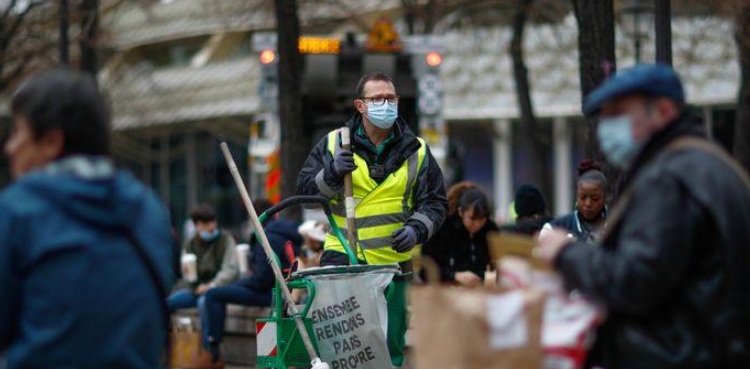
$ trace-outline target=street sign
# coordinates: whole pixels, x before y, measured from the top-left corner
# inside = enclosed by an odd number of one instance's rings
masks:
[[[426,74],[420,77],[418,83],[419,96],[418,106],[421,113],[427,115],[436,115],[441,112],[443,105],[442,96],[443,88],[443,84],[438,74]]]
[[[438,94],[443,92],[443,84],[441,79],[438,75],[434,74],[427,74],[420,77],[418,82],[420,95],[434,94]]]
[[[396,52],[401,51],[402,47],[399,35],[394,26],[391,20],[386,17],[382,17],[376,21],[369,33],[366,46],[366,50],[370,52]]]
[[[441,98],[437,95],[430,96],[420,96],[418,105],[421,113],[427,115],[436,115],[441,112],[443,103]]]

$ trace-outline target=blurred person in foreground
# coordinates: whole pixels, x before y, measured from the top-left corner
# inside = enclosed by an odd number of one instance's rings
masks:
[[[700,127],[690,119],[681,81],[671,68],[663,65],[642,65],[621,72],[587,96],[584,102],[584,114],[599,116],[598,138],[607,160],[626,171],[626,186],[616,208],[611,212],[608,225],[597,248],[569,238],[567,230],[555,230],[541,237],[536,254],[554,266],[568,286],[607,308],[609,315],[599,331],[588,363],[610,369],[721,368],[750,368],[750,226],[750,183],[745,172],[719,148],[706,140]]]
[[[491,211],[486,194],[475,184],[468,182],[463,182],[453,186],[448,192],[449,206],[449,214],[445,222],[432,239],[427,242],[422,250],[422,256],[432,258],[439,267],[441,282],[454,282],[461,285],[473,287],[482,286],[490,260],[487,244],[487,233],[498,231],[498,226],[490,219]]]
[[[598,164],[590,160],[583,160],[578,167],[578,179],[576,185],[576,210],[572,213],[556,218],[544,226],[545,232],[550,229],[555,228],[567,230],[571,236],[582,242],[595,243],[600,237],[605,227],[607,215],[606,200],[608,183]]]
[[[22,85],[11,99],[12,133],[4,147],[15,182],[0,194],[0,354],[6,350],[7,368],[158,368],[164,354],[167,340],[165,295],[174,281],[174,252],[167,211],[152,192],[130,175],[115,169],[110,156],[110,117],[108,108],[92,77],[70,69],[56,69],[33,76]]]

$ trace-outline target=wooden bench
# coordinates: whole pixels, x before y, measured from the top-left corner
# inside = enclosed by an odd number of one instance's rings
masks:
[[[222,357],[226,363],[247,366],[254,366],[256,363],[257,347],[255,323],[257,318],[264,318],[269,316],[271,311],[270,307],[247,307],[238,305],[228,304],[225,322],[225,332],[223,341],[221,347]],[[197,309],[184,309],[173,314],[173,317],[186,317],[191,319],[197,327],[201,327]]]

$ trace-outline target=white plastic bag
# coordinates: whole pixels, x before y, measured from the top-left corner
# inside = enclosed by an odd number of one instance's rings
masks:
[[[315,285],[317,294],[313,302],[308,316],[312,319],[314,334],[319,346],[319,352],[322,360],[330,364],[331,369],[374,369],[391,368],[391,363],[386,339],[387,329],[387,307],[384,291],[393,278],[393,272],[372,272],[353,274],[318,275],[309,277]]]

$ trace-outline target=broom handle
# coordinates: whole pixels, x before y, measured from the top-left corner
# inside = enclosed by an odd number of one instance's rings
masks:
[[[344,175],[344,190],[346,214],[347,234],[347,239],[356,259],[358,256],[358,251],[356,227],[355,207],[353,193],[352,174],[351,172]],[[343,150],[351,151],[350,131],[349,127],[343,127],[340,132]]]
[[[305,327],[296,305],[278,264],[274,253],[267,238],[266,234],[255,210],[250,197],[239,172],[226,142],[221,142],[220,146],[224,156],[247,211],[248,214],[253,224],[261,245],[273,270],[275,278],[290,309],[295,318],[296,325],[302,339],[309,355],[313,362],[320,360],[306,328]]]

